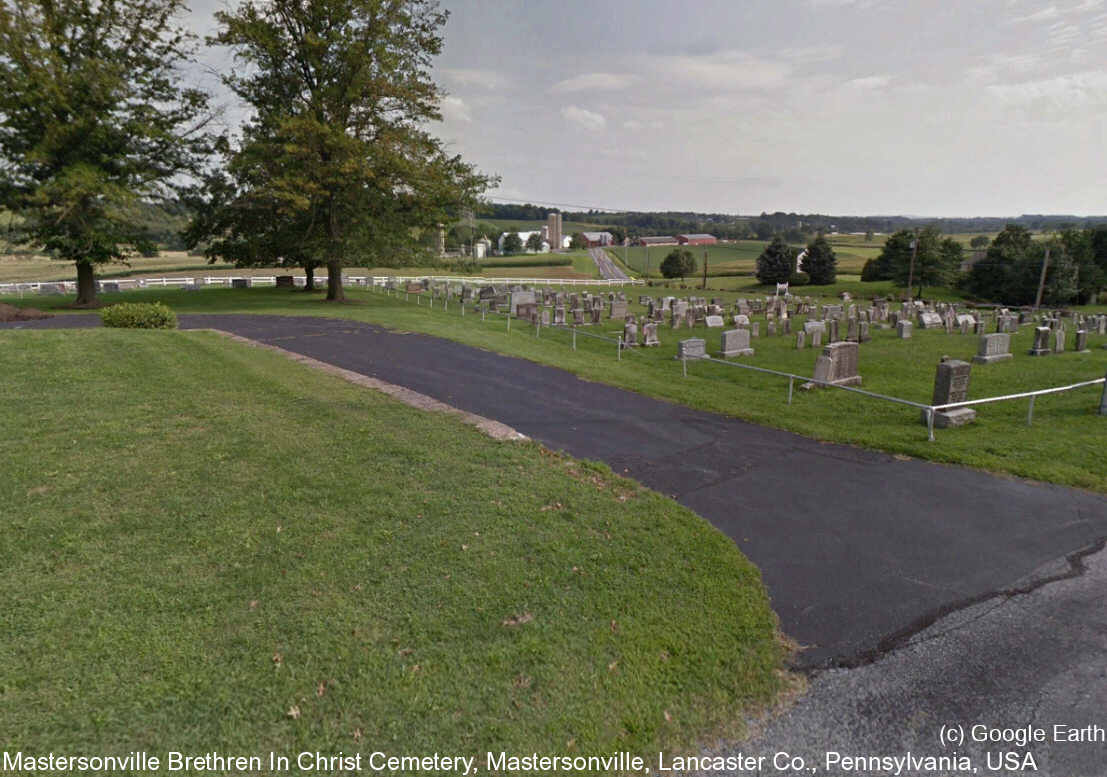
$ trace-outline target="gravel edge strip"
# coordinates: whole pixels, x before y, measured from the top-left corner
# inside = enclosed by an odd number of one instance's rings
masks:
[[[506,424],[457,408],[405,387],[386,382],[272,345],[219,329],[212,328],[188,330],[212,332],[243,344],[272,351],[292,360],[343,379],[356,385],[376,390],[417,409],[454,415],[464,422],[473,426],[491,438],[502,441],[523,441],[529,438]]]

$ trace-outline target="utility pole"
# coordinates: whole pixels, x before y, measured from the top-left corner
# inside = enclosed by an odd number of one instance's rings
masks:
[[[649,245],[647,242],[645,245],[645,276],[648,280],[649,276],[649,253],[648,251]]]
[[[1034,306],[1034,310],[1037,311],[1041,304],[1050,256],[1050,248],[1046,248],[1042,265],[1038,287]]]
[[[914,228],[915,238],[912,244],[912,254],[909,267],[909,275],[907,287],[908,302],[913,301],[913,286],[914,274],[919,243],[919,237],[918,228]]]
[[[707,277],[708,273],[708,252],[706,248],[704,248],[704,271],[703,278],[702,289],[706,290]]]

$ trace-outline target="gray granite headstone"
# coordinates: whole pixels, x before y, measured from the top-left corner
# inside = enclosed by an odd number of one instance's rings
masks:
[[[722,328],[724,325],[724,321],[722,315],[707,315],[705,321],[707,328]]]
[[[1084,328],[1076,331],[1075,351],[1079,353],[1088,353],[1090,352],[1087,346],[1087,339],[1088,333]]]
[[[993,333],[980,336],[978,354],[972,358],[974,363],[987,364],[1013,359],[1013,355],[1010,351],[1010,341],[1011,335],[1007,333]]]
[[[896,323],[898,337],[901,339],[909,339],[912,337],[913,329],[913,324],[910,320],[902,319]]]
[[[971,364],[960,360],[944,360],[937,367],[931,404],[938,406],[967,400],[971,374]],[[934,426],[940,428],[965,425],[975,420],[977,412],[973,409],[965,407],[934,411]],[[922,423],[927,423],[927,411],[922,410]]]
[[[1047,355],[1051,353],[1050,344],[1050,340],[1051,330],[1047,327],[1037,327],[1035,330],[1035,338],[1033,347],[1030,351],[1030,355],[1034,356]]]
[[[678,341],[677,359],[699,359],[706,358],[706,354],[705,341],[701,338],[689,338]]]
[[[821,355],[817,358],[814,377],[819,383],[812,383],[804,384],[804,388],[818,387],[822,383],[844,386],[856,386],[861,385],[862,379],[858,372],[858,362],[859,344],[852,342],[836,342],[825,346]]]
[[[741,328],[722,332],[721,334],[721,350],[723,358],[729,358],[735,356],[754,356],[754,349],[750,347],[750,333],[748,329]]]

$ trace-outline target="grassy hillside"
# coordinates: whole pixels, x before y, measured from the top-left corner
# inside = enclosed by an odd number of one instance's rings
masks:
[[[0,553],[6,562],[0,585],[0,725],[7,749],[29,753],[345,751],[599,753],[625,749],[646,755],[720,731],[738,732],[745,712],[770,700],[779,687],[782,654],[759,573],[720,532],[674,502],[590,464],[553,454],[532,443],[497,443],[449,416],[422,412],[272,354],[204,333],[103,330],[80,332],[0,332],[0,391],[13,400],[0,405]]]

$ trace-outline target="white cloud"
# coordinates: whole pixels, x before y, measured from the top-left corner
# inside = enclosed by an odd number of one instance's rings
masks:
[[[875,76],[870,76],[852,79],[846,82],[845,86],[854,88],[870,90],[886,87],[891,80],[890,76],[885,75]]]
[[[575,105],[570,105],[562,108],[561,113],[562,117],[571,122],[587,130],[594,132],[602,131],[606,126],[606,120],[603,115],[579,107]]]
[[[472,121],[472,115],[469,107],[462,98],[454,96],[447,96],[442,100],[441,107],[441,111],[444,119],[452,121],[466,122],[467,123]]]
[[[1037,11],[1021,17],[1015,17],[1009,20],[1009,23],[1014,24],[1032,22],[1043,22],[1058,18],[1060,16],[1060,12],[1054,4]]]
[[[445,68],[440,71],[447,81],[459,86],[474,87],[490,90],[497,90],[509,85],[511,80],[504,75],[490,69],[468,68]]]
[[[779,57],[793,63],[803,65],[827,62],[839,59],[844,55],[845,47],[839,44],[828,44],[784,49],[776,53]]]
[[[634,76],[623,74],[596,72],[581,75],[558,82],[551,87],[551,91],[555,93],[567,93],[583,91],[611,91],[624,89],[632,85],[636,80]]]
[[[1076,108],[1107,104],[1107,72],[1094,70],[1013,84],[1001,84],[989,86],[988,93],[1003,104],[1024,107],[1033,106],[1041,110],[1066,111]],[[1067,116],[1057,116],[1059,120]]]
[[[791,64],[763,59],[745,52],[730,50],[702,56],[672,56],[657,58],[653,63],[663,78],[693,89],[740,90],[754,90],[774,87],[784,83],[791,71]]]

